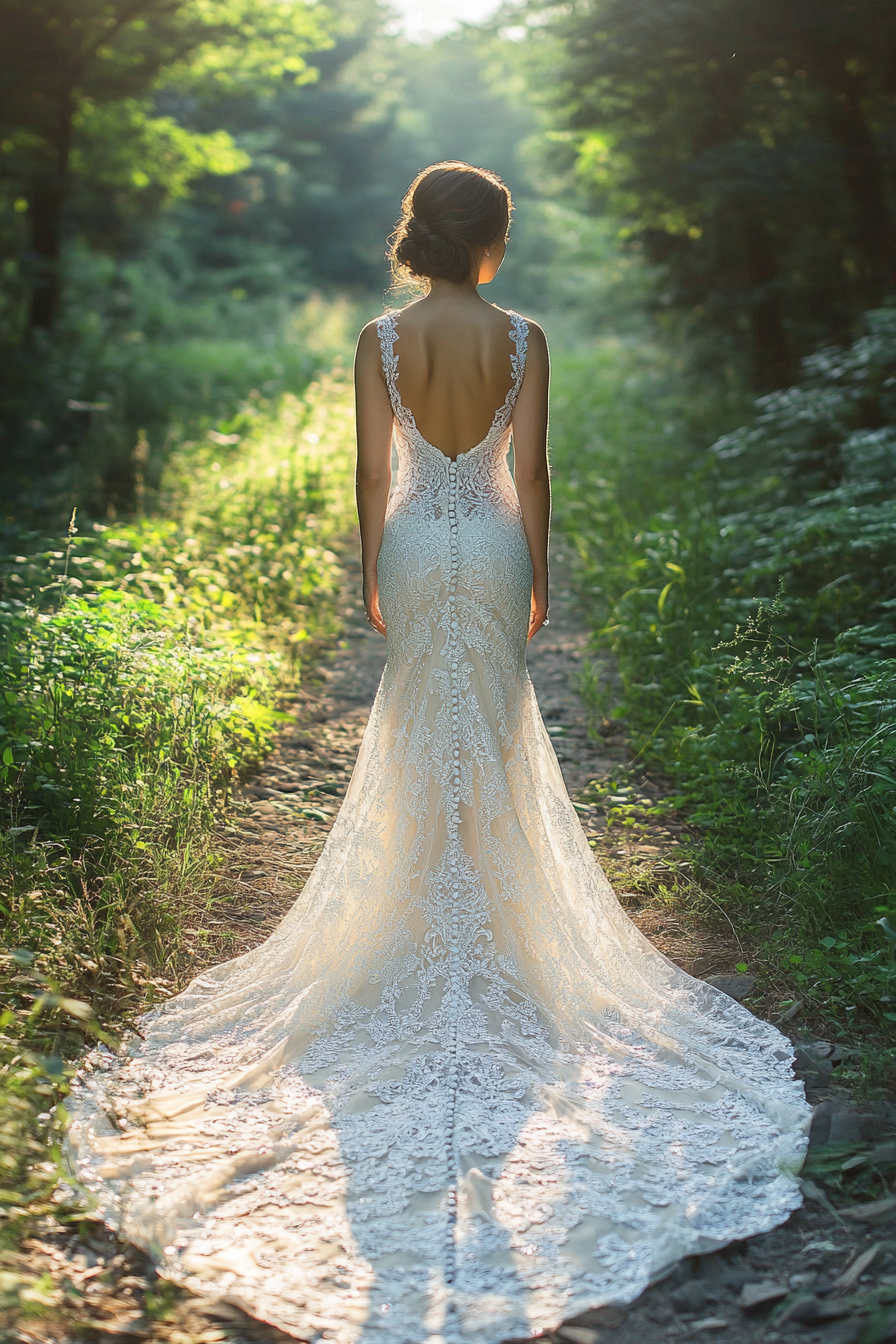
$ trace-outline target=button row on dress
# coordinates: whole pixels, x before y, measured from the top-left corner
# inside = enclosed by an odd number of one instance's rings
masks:
[[[454,772],[452,778],[452,797],[449,804],[454,825],[459,821],[459,792],[460,786],[459,761],[460,757],[457,673],[458,665],[456,640],[458,628],[456,609],[456,593],[459,556],[457,512],[457,465],[455,461],[448,461],[448,508],[450,564],[448,590],[448,604],[450,620],[451,654],[450,670],[451,682],[451,731]]]
[[[448,493],[447,514],[449,529],[449,564],[448,583],[450,696],[451,706],[450,728],[452,769],[448,805],[448,821],[454,833],[451,838],[456,844],[459,822],[460,788],[461,784],[460,767],[458,666],[458,622],[456,608],[456,594],[459,558],[457,507],[457,467],[455,462],[448,462]],[[451,897],[452,905],[449,922],[452,961],[456,961],[457,944],[459,933],[459,906],[461,891],[456,860],[452,865]],[[457,1011],[461,1008],[461,996],[455,979],[458,969],[455,964],[450,973],[452,1007]],[[455,1038],[448,1080],[450,1090],[454,1093],[457,1079],[457,1042]]]
[[[461,891],[457,860],[451,863],[451,891],[449,985],[448,1008],[455,1021],[446,1081],[450,1100],[444,1154],[449,1182],[447,1191],[448,1213],[445,1277],[447,1285],[453,1285],[455,1274],[454,1228],[457,1216],[456,1151],[457,1100],[459,1076],[458,1051],[458,1018],[462,1008],[457,950],[460,930],[459,909]],[[451,839],[456,843],[459,824],[460,784],[459,694],[458,689],[458,622],[456,608],[456,593],[459,559],[457,508],[457,463],[451,460],[448,465],[449,498],[448,502],[449,548],[450,561],[448,591],[450,663],[451,739],[453,770],[448,805],[448,823],[453,832]]]

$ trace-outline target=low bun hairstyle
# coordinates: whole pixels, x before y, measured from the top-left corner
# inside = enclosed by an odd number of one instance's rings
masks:
[[[506,236],[512,208],[510,192],[501,179],[493,172],[455,160],[427,167],[412,183],[402,202],[402,213],[390,242],[389,256],[395,281],[400,284],[408,279],[442,279],[462,283],[469,279],[476,255]]]

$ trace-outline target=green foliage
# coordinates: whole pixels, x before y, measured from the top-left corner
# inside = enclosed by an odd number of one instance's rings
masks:
[[[797,372],[796,358],[824,340],[844,338],[863,309],[881,301],[896,285],[896,185],[890,148],[893,136],[892,62],[896,30],[893,8],[876,0],[822,0],[686,0],[677,4],[587,0],[572,7],[535,3],[534,40],[556,52],[560,79],[554,90],[568,126],[567,153],[575,156],[580,179],[601,207],[617,218],[621,235],[659,267],[657,294],[663,312],[678,312],[715,368],[746,357],[758,390],[786,385]]]
[[[844,1144],[823,1145],[810,1152],[802,1169],[804,1179],[822,1181],[831,1193],[854,1204],[861,1201],[875,1200],[887,1197],[890,1192],[890,1183],[896,1173],[896,1146],[892,1141],[870,1145]]]
[[[227,176],[247,168],[252,163],[248,155],[236,147],[229,133],[221,129],[204,134],[186,129],[169,116],[152,116],[150,108],[131,98],[111,106],[86,101],[74,118],[75,144],[71,169],[76,178],[90,183],[95,190],[118,193],[120,209],[122,195],[133,198],[129,203],[130,211],[141,212],[140,195],[150,193],[154,206],[183,196],[192,182],[206,175]]]
[[[278,685],[297,674],[301,658],[332,632],[338,561],[330,546],[347,524],[351,416],[344,390],[330,381],[254,416],[237,458],[235,442],[215,448],[227,467],[198,451],[189,477],[180,458],[169,486],[179,503],[173,518],[116,528],[100,526],[61,549],[8,557],[1,613],[3,699],[0,708],[0,789],[5,816],[0,861],[5,876],[4,923],[7,938],[41,952],[47,970],[71,981],[72,955],[91,971],[93,989],[114,995],[121,964],[138,956],[162,964],[177,953],[177,931],[170,923],[173,899],[196,881],[208,859],[208,837],[234,776],[264,754],[278,719],[274,706]]]
[[[121,1019],[168,991],[160,976],[176,970],[186,904],[209,898],[215,862],[214,831],[234,780],[264,754],[281,719],[277,696],[299,676],[302,662],[334,631],[338,568],[332,546],[343,537],[350,517],[352,445],[351,401],[344,382],[329,377],[298,398],[248,402],[214,444],[180,448],[163,483],[169,516],[118,526],[94,525],[78,537],[74,523],[61,544],[8,556],[0,569],[0,902],[6,948],[0,954],[0,1241],[16,1238],[35,1216],[53,1209],[70,1060],[90,1037],[110,1041],[98,1020]],[[40,1289],[12,1278],[0,1288],[20,1298]]]
[[[229,275],[231,287],[243,289],[249,301],[276,293],[303,296],[310,284],[361,286],[376,293],[385,285],[384,240],[393,225],[409,168],[394,146],[396,88],[401,86],[395,67],[395,44],[382,42],[380,12],[374,3],[338,5],[331,48],[315,54],[316,80],[299,84],[283,80],[274,91],[241,89],[193,104],[173,98],[172,105],[196,131],[225,126],[248,161],[228,178],[198,177],[189,196],[169,215],[191,286]],[[163,263],[170,260],[170,250],[162,250]]]
[[[896,513],[892,500],[896,319],[890,308],[869,315],[867,333],[846,350],[827,350],[809,359],[799,385],[760,400],[751,425],[720,437],[703,457],[686,451],[687,437],[655,437],[654,482],[639,494],[632,484],[645,469],[636,409],[627,458],[618,461],[618,443],[582,445],[582,427],[555,440],[573,478],[558,495],[559,513],[577,547],[600,641],[614,652],[624,691],[614,713],[624,715],[640,757],[660,764],[701,835],[697,861],[722,889],[729,907],[820,1011],[896,1022],[896,963],[886,921],[896,907],[896,605],[892,599],[896,560]],[[655,429],[663,405],[652,400]]]
[[[316,604],[326,592],[332,595],[335,558],[326,543],[347,521],[341,512],[334,524],[331,472],[347,473],[352,421],[340,378],[322,377],[302,399],[287,394],[274,404],[255,393],[200,444],[184,443],[168,461],[161,496],[178,500],[177,515],[109,527],[96,522],[71,559],[66,585],[102,592],[120,590],[152,600],[161,610],[226,624],[230,636],[276,622],[283,642],[308,639]],[[9,581],[29,582],[34,568],[27,564],[10,568]],[[325,458],[318,447],[325,436],[330,447]],[[336,458],[333,442],[338,443],[341,456]]]
[[[105,190],[110,200],[147,195],[155,208],[183,191],[188,181],[205,173],[231,173],[247,162],[220,126],[204,134],[157,112],[152,96],[164,84],[195,95],[238,88],[257,89],[314,77],[304,58],[311,49],[329,44],[321,9],[287,0],[181,0],[173,5],[166,0],[54,0],[40,6],[28,0],[4,0],[4,43],[0,74],[4,95],[0,121],[0,161],[7,194],[21,205],[21,222],[27,226],[27,246],[21,229],[13,230],[30,295],[29,328],[49,329],[56,323],[62,290],[61,258],[66,207],[75,183]]]
[[[94,959],[116,948],[116,927],[126,915],[128,931],[147,944],[162,924],[158,907],[168,901],[164,872],[144,872],[143,855],[157,858],[188,847],[192,835],[207,829],[234,767],[259,756],[274,724],[267,705],[277,669],[277,656],[193,643],[188,629],[158,604],[125,594],[111,593],[86,600],[68,596],[57,613],[37,613],[33,608],[4,610],[2,760],[0,771],[8,827],[4,847],[10,877],[18,870],[35,879],[32,864],[40,855],[73,902],[80,893],[89,904],[76,915],[70,908],[68,926],[86,923],[90,946],[78,949]],[[41,943],[54,919],[53,904],[35,893],[3,909],[7,936]]]
[[[75,1068],[69,1060],[90,1041],[115,1046],[116,1040],[101,1028],[88,1004],[59,992],[58,985],[34,968],[34,955],[24,948],[0,952],[0,993],[4,1002],[0,1020],[0,1246],[9,1245],[33,1217],[57,1210],[56,1189],[62,1157],[61,1150],[67,1116],[63,1100]],[[6,1306],[6,1295],[25,1308],[40,1286],[0,1271],[0,1311]]]
[[[363,319],[357,306],[342,300],[327,304],[315,297],[294,310],[275,299],[247,308],[228,291],[199,293],[189,306],[179,297],[169,275],[143,265],[117,269],[112,262],[86,253],[79,258],[79,278],[73,294],[75,308],[92,292],[101,294],[90,313],[72,314],[53,334],[28,351],[10,352],[2,416],[0,469],[6,526],[17,535],[23,528],[60,529],[77,506],[81,517],[107,518],[149,507],[157,498],[166,462],[184,445],[246,428],[255,413],[283,393],[300,394],[320,370],[349,355],[351,338]]]

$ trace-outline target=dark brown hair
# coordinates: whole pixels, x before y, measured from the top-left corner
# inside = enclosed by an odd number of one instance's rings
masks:
[[[447,161],[428,167],[415,178],[403,200],[402,213],[390,242],[389,256],[395,280],[400,283],[410,277],[425,279],[447,279],[460,284],[469,278],[475,254],[506,236],[512,208],[511,192],[496,173],[458,161]]]

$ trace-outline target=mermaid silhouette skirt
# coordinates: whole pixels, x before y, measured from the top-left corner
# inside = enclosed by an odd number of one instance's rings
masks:
[[[549,1328],[589,1306],[630,1301],[669,1264],[776,1226],[801,1202],[796,1178],[806,1143],[808,1108],[793,1075],[791,1046],[776,1029],[663,958],[627,919],[586,842],[540,717],[525,662],[532,571],[507,458],[513,409],[525,366],[526,323],[511,313],[514,383],[485,440],[453,463],[424,439],[398,397],[395,314],[380,319],[384,368],[393,404],[399,464],[379,560],[380,597],[388,630],[388,660],[346,798],[318,864],[293,909],[263,946],[200,975],[180,996],[143,1020],[141,1032],[119,1056],[97,1051],[74,1087],[69,1145],[72,1164],[111,1225],[156,1256],[163,1273],[199,1293],[227,1300],[301,1339],[400,1344],[487,1344]]]

